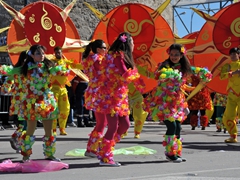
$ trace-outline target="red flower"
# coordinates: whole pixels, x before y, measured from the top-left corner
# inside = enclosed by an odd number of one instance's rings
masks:
[[[39,62],[38,67],[41,68],[42,66],[41,62],[40,64]]]

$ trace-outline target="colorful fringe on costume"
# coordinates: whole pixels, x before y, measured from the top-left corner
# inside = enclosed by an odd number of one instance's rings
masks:
[[[14,140],[16,144],[17,150],[21,150],[21,138],[24,126],[20,124],[19,125],[12,135],[13,136],[11,136],[13,140],[14,138]]]
[[[112,148],[114,144],[114,140],[108,140],[104,138],[103,138],[102,142],[100,144],[98,154],[98,159],[103,162],[105,163],[112,162],[114,161],[113,156]]]
[[[102,140],[102,134],[96,131],[93,131],[90,135],[87,145],[87,152],[91,152],[95,154],[97,154],[97,153],[99,146],[99,145]]]
[[[21,141],[21,154],[25,157],[30,157],[30,156],[32,153],[32,145],[34,144],[35,140],[35,136],[32,136],[26,135],[26,131],[24,131],[22,132]]]
[[[203,127],[207,127],[208,123],[208,118],[205,114],[204,116],[200,116],[200,125]]]
[[[180,139],[176,139],[177,147],[178,147],[177,150],[177,156],[181,157],[182,155],[182,138],[178,138]]]
[[[178,145],[176,141],[177,141],[177,139],[175,135],[165,135],[165,139],[162,144],[163,144],[164,147],[165,145],[165,151],[166,149],[165,154],[167,156],[176,156],[178,151]]]
[[[192,116],[191,114],[190,121],[190,125],[193,127],[197,127],[198,123],[198,116],[194,114]]]
[[[56,150],[56,134],[55,132],[52,136],[49,137],[45,137],[44,135],[43,140],[44,144],[43,145],[43,153],[45,157],[51,157],[55,154]]]

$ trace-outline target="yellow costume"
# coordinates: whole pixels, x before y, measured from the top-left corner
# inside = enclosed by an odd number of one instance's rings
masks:
[[[56,63],[54,64],[56,65],[60,65],[62,66],[62,70],[61,73],[57,73],[56,75],[51,78],[52,87],[51,90],[54,94],[54,96],[56,99],[58,106],[59,113],[58,118],[59,125],[60,131],[60,135],[67,135],[65,128],[69,113],[70,109],[70,106],[68,98],[68,94],[67,90],[65,86],[66,85],[70,86],[70,83],[68,77],[71,68],[72,69],[82,69],[82,65],[70,60],[62,59],[55,59],[57,58],[51,60]],[[53,131],[56,131],[57,123],[57,119],[53,121]]]
[[[220,78],[222,79],[226,79],[228,78],[229,80],[227,88],[228,96],[227,100],[226,109],[223,116],[223,123],[225,126],[231,137],[231,138],[228,139],[224,141],[226,142],[237,142],[237,136],[238,132],[235,119],[236,119],[237,113],[237,109],[240,105],[240,85],[239,74],[234,74],[234,75],[231,73],[239,69],[240,69],[240,60],[236,60],[238,61],[234,61],[229,64],[224,65],[221,70],[221,74]]]
[[[141,136],[139,136],[142,130],[143,126],[148,114],[147,112],[143,110],[143,97],[141,93],[135,87],[133,83],[132,83],[128,85],[129,93],[128,91],[129,103],[130,107],[132,115],[133,115],[134,123],[134,128],[135,138],[139,138]]]

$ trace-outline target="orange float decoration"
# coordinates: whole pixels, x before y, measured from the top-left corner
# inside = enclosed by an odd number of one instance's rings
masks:
[[[13,64],[17,63],[18,57],[20,52],[29,49],[31,45],[36,44],[41,44],[47,48],[47,54],[52,54],[55,46],[61,46],[64,56],[68,59],[73,59],[79,61],[81,60],[81,52],[73,52],[74,49],[80,49],[87,42],[81,41],[77,29],[68,15],[77,0],[74,0],[63,10],[57,6],[51,3],[43,1],[40,1],[29,4],[19,11],[17,11],[1,0],[0,0],[0,4],[12,15],[14,19],[12,21],[9,28],[7,36],[7,46],[1,47],[0,51],[4,52],[8,52]],[[71,72],[70,79],[72,79],[75,74]]]
[[[105,15],[100,12],[87,3],[85,3],[89,9],[91,9],[100,20],[100,21],[95,30],[93,35],[93,39],[100,39],[104,40],[107,44],[111,44],[117,37],[121,32],[129,32],[132,36],[135,44],[133,54],[135,61],[142,78],[146,85],[145,93],[151,91],[157,84],[156,80],[150,78],[158,63],[163,61],[168,58],[166,51],[171,44],[181,40],[174,39],[174,36],[170,27],[166,21],[161,15],[161,14],[170,2],[170,0],[167,0],[160,6],[155,10],[149,7],[142,4],[134,3],[129,3],[121,5],[115,8]],[[151,65],[147,63],[151,61]]]
[[[191,65],[194,66],[194,54],[189,52],[188,53],[188,49],[193,49],[195,45],[195,40],[193,43],[187,44],[186,43],[185,47],[187,51],[186,55]],[[199,33],[199,31],[195,32],[194,32],[187,35],[182,38],[186,39],[196,39]]]
[[[231,5],[230,5],[220,16],[215,24],[213,31],[213,41],[216,47],[222,54],[229,55],[229,50],[234,47],[239,47],[240,49],[240,10],[239,12],[240,7],[240,3],[236,3]]]
[[[223,94],[227,94],[226,93],[227,80],[220,80],[219,77],[220,69],[224,64],[228,62],[228,58],[220,53],[215,46],[213,42],[213,30],[214,26],[217,21],[218,17],[227,9],[227,7],[223,9],[222,9],[212,16],[210,16],[195,9],[193,9],[205,19],[208,21],[203,25],[203,26],[199,32],[199,34],[197,37],[194,48],[193,48],[187,52],[190,53],[194,54],[194,65],[198,67],[205,67],[209,69],[212,73],[213,75],[213,79],[207,85],[207,86],[211,91],[216,92]]]

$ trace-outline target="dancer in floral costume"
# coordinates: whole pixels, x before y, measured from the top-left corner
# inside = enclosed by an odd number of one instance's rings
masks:
[[[100,165],[111,166],[120,166],[121,164],[114,161],[113,156],[112,150],[115,144],[120,141],[121,135],[126,132],[130,125],[129,118],[128,91],[128,84],[133,81],[136,85],[136,87],[139,87],[138,82],[140,76],[134,64],[132,53],[134,46],[133,40],[129,33],[124,32],[119,35],[110,48],[105,60],[102,61],[103,68],[103,75],[100,80],[97,95],[93,92],[95,96],[93,100],[89,100],[90,104],[91,105],[87,105],[96,112],[107,115],[106,116],[108,128],[99,146],[98,154],[98,158],[100,161]]]
[[[201,113],[200,120],[200,125],[203,127],[200,129],[204,130],[208,125],[209,119],[206,114],[206,109],[211,110],[211,99],[209,91],[207,87],[204,87],[195,95],[188,101],[188,107],[191,113],[190,121],[191,127],[192,125],[192,130],[195,130],[195,126],[196,128],[198,124],[198,112],[200,109],[200,115]],[[201,80],[202,79],[198,76],[192,75],[190,79],[192,86],[196,87],[199,83]]]
[[[51,90],[50,91],[51,85],[50,80],[52,75],[55,75],[62,71],[62,67],[60,66],[53,67],[54,65],[52,61],[48,60],[45,56],[45,48],[40,45],[33,45],[28,52],[28,56],[23,66],[18,68],[14,68],[11,66],[0,66],[0,74],[9,75],[13,75],[14,78],[18,78],[18,84],[15,83],[19,90],[19,96],[20,102],[15,104],[15,109],[18,109],[17,115],[23,118],[27,121],[27,131],[22,133],[21,138],[21,153],[23,156],[23,161],[28,161],[32,152],[32,146],[35,142],[35,138],[34,134],[37,124],[37,120],[42,120],[44,128],[45,134],[43,138],[43,150],[45,157],[45,159],[57,161],[61,161],[54,156],[56,149],[55,147],[56,143],[56,134],[52,134],[52,128],[53,120],[57,118],[58,112],[57,107],[57,103]]]
[[[182,147],[182,140],[180,136],[181,128],[181,123],[185,116],[184,110],[187,106],[185,99],[184,89],[186,88],[186,83],[187,79],[193,74],[197,75],[201,78],[203,82],[210,82],[212,75],[207,69],[195,67],[191,67],[189,62],[185,55],[186,50],[182,45],[178,44],[172,44],[168,50],[169,58],[159,65],[155,72],[155,76],[158,81],[158,86],[154,88],[150,95],[145,99],[146,109],[151,115],[153,119],[158,119],[164,122],[167,127],[167,130],[164,137],[163,145],[166,149],[165,154],[167,159],[174,162],[179,162],[186,161],[186,159],[181,157]]]
[[[12,94],[11,103],[9,110],[9,115],[16,115],[18,114],[21,100],[20,99],[20,94],[23,90],[18,86],[19,83],[17,75],[13,75],[15,76],[9,76],[2,86],[1,91],[1,92],[5,94],[8,93]],[[18,152],[20,151],[20,138],[22,134],[22,132],[26,130],[27,124],[27,123],[24,119],[19,116],[18,117],[18,126],[17,128],[11,136],[10,141],[11,147]],[[21,67],[24,63],[27,57],[27,51],[22,51],[19,56],[18,61],[15,65],[14,67]]]
[[[100,87],[102,87],[103,80],[105,73],[104,75],[106,65],[104,61],[106,61],[105,57],[106,51],[106,45],[104,41],[99,39],[95,40],[94,40],[87,45],[83,55],[82,66],[83,64],[84,73],[88,76],[89,80],[88,87],[85,93],[85,107],[90,110],[93,110],[95,117],[96,121],[96,125],[90,134],[90,136],[87,144],[87,148],[85,154],[85,156],[92,157],[96,157],[97,155],[98,146],[102,138],[104,129],[107,123],[106,115],[97,111],[95,106],[93,105],[94,101],[98,99],[98,92]]]

